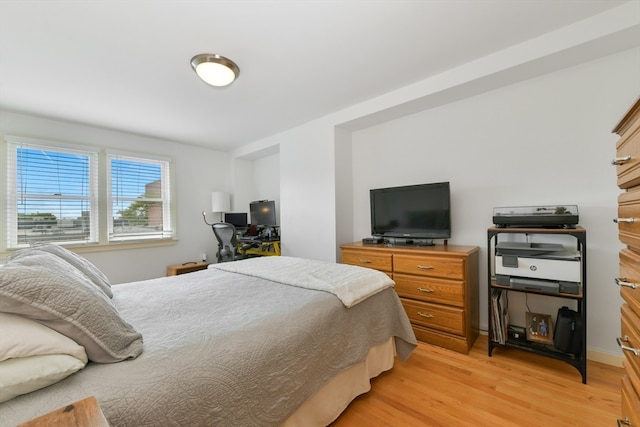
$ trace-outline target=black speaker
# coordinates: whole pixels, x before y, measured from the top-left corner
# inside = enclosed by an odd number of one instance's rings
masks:
[[[576,311],[572,310],[565,306],[560,308],[557,315],[556,326],[554,333],[554,345],[558,350],[575,355],[580,355],[582,347],[582,336],[583,324],[581,316]]]

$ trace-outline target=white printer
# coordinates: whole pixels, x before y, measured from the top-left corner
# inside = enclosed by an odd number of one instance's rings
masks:
[[[542,244],[519,242],[501,242],[496,245],[495,270],[497,283],[503,285],[521,289],[536,290],[555,293],[579,294],[581,281],[581,265],[580,252],[576,250],[567,250],[562,244]]]

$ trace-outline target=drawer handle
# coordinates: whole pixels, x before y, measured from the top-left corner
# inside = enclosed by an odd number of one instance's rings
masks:
[[[422,317],[427,318],[433,318],[434,316],[435,315],[423,313],[422,312],[418,312],[417,314]]]
[[[433,266],[417,265],[418,270],[419,269],[422,269],[427,270],[435,268]]]
[[[631,224],[635,222],[635,218],[631,217],[632,218],[614,218],[613,221],[615,223],[629,223]]]
[[[622,350],[626,350],[632,352],[636,357],[640,354],[639,350],[632,347],[626,346],[622,344],[622,341],[628,342],[630,337],[626,336],[622,338],[618,337],[616,340],[619,346]]]
[[[420,287],[416,289],[419,291],[425,293],[431,293],[436,292],[432,289],[422,288]]]
[[[617,419],[617,423],[618,427],[627,426],[631,425],[631,423],[628,417],[627,416],[624,420],[620,419]]]
[[[615,281],[616,285],[621,286],[629,287],[633,289],[636,289],[638,286],[638,284],[630,282],[623,278],[615,278]]]
[[[631,160],[631,156],[629,155],[628,155],[624,157],[619,157],[614,159],[611,163],[613,164],[611,165],[621,165],[625,163],[630,160]]]
[[[367,264],[372,262],[371,260],[363,259],[362,259],[357,260],[361,263],[363,263]]]

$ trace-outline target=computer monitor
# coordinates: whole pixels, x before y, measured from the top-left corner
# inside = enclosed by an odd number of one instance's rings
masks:
[[[241,213],[224,213],[224,220],[225,222],[233,224],[237,230],[244,230],[248,227],[247,212],[243,212]]]
[[[262,226],[273,226],[277,225],[276,221],[275,202],[267,200],[263,200],[261,201],[255,201],[250,203],[250,209],[251,225]]]

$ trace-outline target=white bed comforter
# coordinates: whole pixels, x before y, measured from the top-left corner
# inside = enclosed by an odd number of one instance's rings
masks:
[[[111,427],[181,426],[278,426],[310,396],[336,374],[364,359],[369,348],[395,336],[398,355],[405,359],[416,345],[415,337],[398,297],[392,288],[384,289],[348,309],[331,293],[285,285],[256,277],[213,269],[188,274],[113,286],[114,302],[121,316],[134,326],[143,336],[143,353],[135,359],[109,364],[90,363],[83,369],[56,384],[0,404],[0,426],[12,426],[89,396],[96,397]]]
[[[376,270],[362,267],[291,257],[281,256],[279,257],[267,257],[253,258],[230,263],[212,264],[209,268],[256,277],[292,286],[332,293],[347,307],[351,307],[369,297],[385,289],[394,285],[394,281],[386,274]]]

